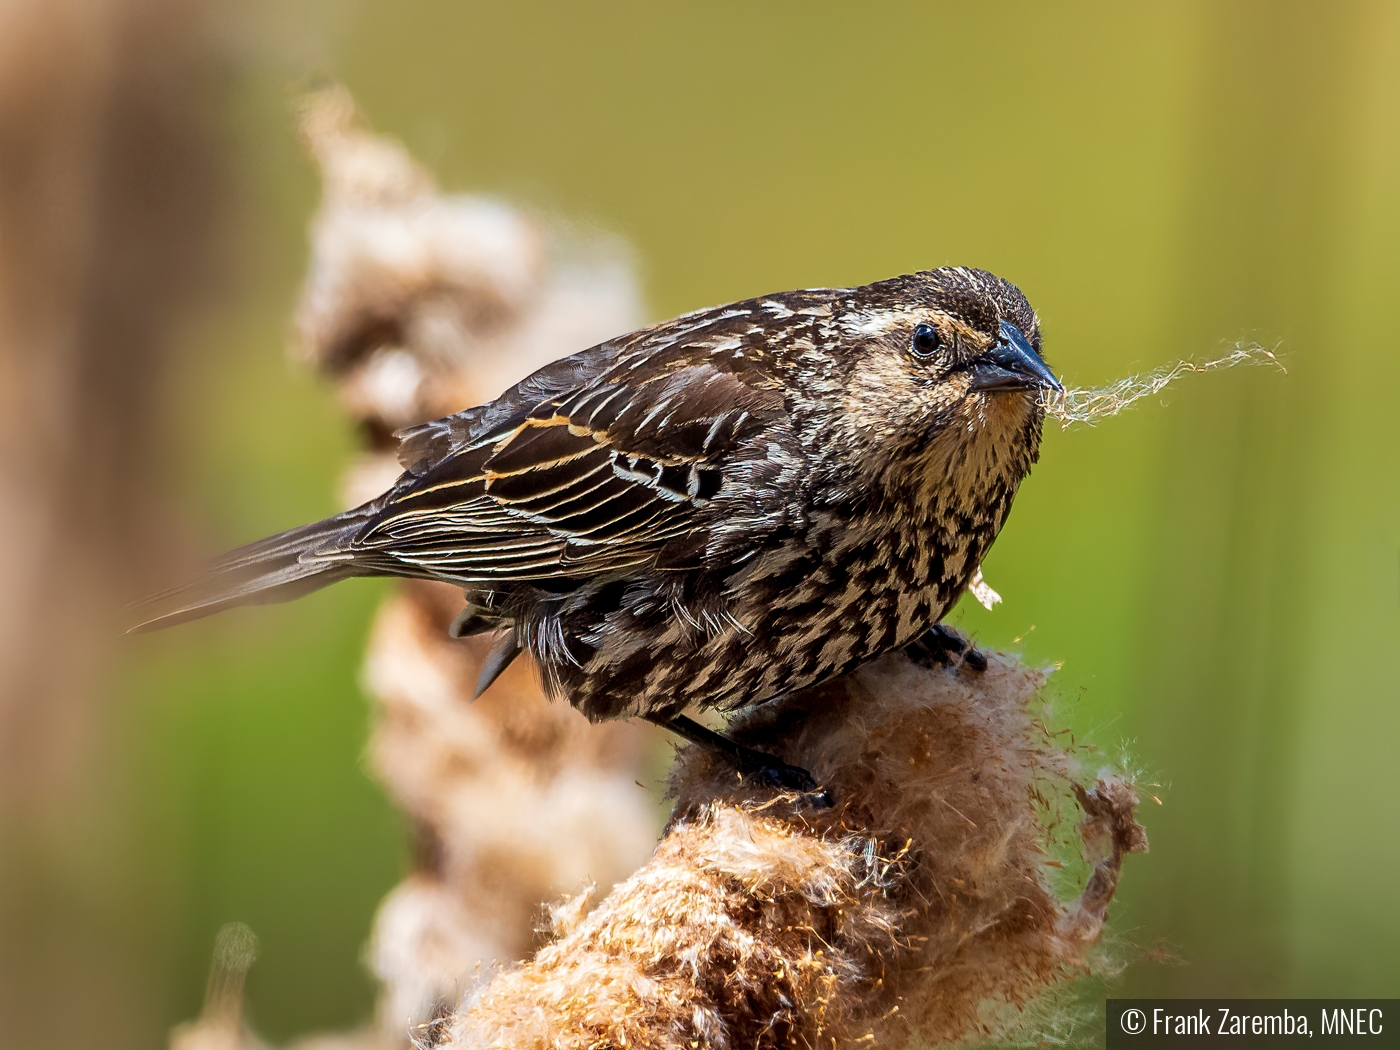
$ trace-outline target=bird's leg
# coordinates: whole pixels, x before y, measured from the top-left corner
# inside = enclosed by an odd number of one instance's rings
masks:
[[[731,762],[742,776],[752,777],[762,783],[778,789],[794,791],[813,796],[813,802],[821,809],[832,805],[831,792],[820,788],[807,770],[787,764],[770,754],[743,746],[683,715],[670,716],[648,715],[645,719],[675,733],[693,744],[722,755]]]
[[[931,661],[938,666],[951,667],[960,661],[972,671],[981,672],[987,669],[988,663],[985,655],[974,647],[966,636],[952,627],[940,623],[934,625],[921,637],[906,647],[906,651],[917,663]]]

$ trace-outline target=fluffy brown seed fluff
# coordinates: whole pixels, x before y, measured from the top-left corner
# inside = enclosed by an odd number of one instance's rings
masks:
[[[1145,834],[1132,815],[1137,799],[1129,782],[1108,775],[1074,789],[1085,812],[1081,830],[1093,869],[1080,897],[1068,903],[1055,894],[1046,870],[1055,838],[1054,804],[1081,775],[1075,757],[1057,745],[1031,713],[1045,675],[998,656],[984,674],[920,667],[903,654],[887,656],[838,681],[742,714],[731,726],[739,739],[807,767],[836,793],[837,808],[814,812],[750,787],[709,753],[685,747],[672,776],[676,816],[651,861],[591,910],[588,894],[552,909],[556,938],[524,966],[497,976],[471,997],[458,1016],[418,1030],[416,1042],[466,1048],[712,1048],[946,1045],[996,1035],[1034,997],[1086,965],[1086,953],[1098,937],[1125,853],[1147,849]]]

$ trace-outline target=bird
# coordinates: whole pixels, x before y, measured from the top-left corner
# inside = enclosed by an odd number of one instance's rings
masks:
[[[398,433],[401,475],[388,491],[359,507],[244,546],[213,562],[190,583],[147,600],[134,631],[165,627],[237,605],[288,600],[347,577],[390,576],[444,581],[462,587],[466,602],[449,633],[498,636],[478,683],[478,696],[521,651],[532,655],[549,696],[567,700],[592,720],[641,717],[726,754],[742,773],[790,790],[817,791],[809,772],[738,744],[684,714],[690,708],[730,711],[833,679],[884,653],[921,644],[934,654],[957,646],[957,636],[940,622],[969,585],[1006,520],[1018,488],[1038,459],[1046,396],[1063,388],[1041,356],[1040,322],[1019,287],[982,269],[943,266],[854,287],[791,290],[700,310],[615,338],[544,366],[490,402]]]

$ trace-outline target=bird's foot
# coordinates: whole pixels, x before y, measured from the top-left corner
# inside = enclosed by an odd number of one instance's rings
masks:
[[[989,664],[984,653],[975,648],[967,637],[955,629],[944,624],[935,624],[920,638],[906,647],[906,653],[916,662],[926,666],[953,667],[960,664],[975,672],[984,672]]]
[[[651,721],[710,751],[720,754],[733,764],[739,776],[780,791],[797,793],[815,809],[830,808],[834,803],[831,792],[819,785],[807,770],[783,762],[773,755],[741,745],[683,715],[668,716],[645,716]]]
[[[750,778],[763,785],[778,790],[802,794],[814,808],[821,809],[830,808],[834,803],[830,790],[820,787],[807,769],[787,764],[767,753],[733,744],[734,748],[730,755],[741,778]]]

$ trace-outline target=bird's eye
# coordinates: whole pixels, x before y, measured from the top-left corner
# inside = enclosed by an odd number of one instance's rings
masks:
[[[942,339],[940,333],[934,326],[927,324],[919,324],[915,330],[911,342],[911,348],[916,357],[927,358],[936,352],[942,344]]]

